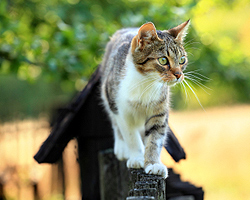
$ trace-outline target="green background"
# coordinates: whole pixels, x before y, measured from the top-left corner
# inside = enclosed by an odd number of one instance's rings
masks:
[[[138,27],[151,20],[159,30],[169,29],[191,18],[191,24],[185,46],[189,56],[189,65],[186,71],[194,71],[196,78],[202,85],[197,85],[195,81],[191,83],[203,107],[249,103],[250,97],[250,86],[249,51],[250,41],[249,36],[250,28],[250,2],[245,0],[229,0],[225,1],[215,0],[203,0],[197,1],[191,0],[163,1],[158,0],[150,1],[128,0],[84,0],[0,0],[0,7],[0,120],[5,121],[48,115],[54,109],[67,103],[77,92],[82,90],[91,75],[101,61],[105,46],[111,35],[117,30],[123,27]],[[173,109],[202,109],[198,101],[189,89],[187,96],[181,85],[173,87],[172,102]]]

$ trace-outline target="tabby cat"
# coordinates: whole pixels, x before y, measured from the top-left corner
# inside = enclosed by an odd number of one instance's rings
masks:
[[[106,48],[101,68],[102,75],[101,86],[101,96],[106,110],[111,120],[115,138],[114,151],[116,157],[120,160],[127,159],[127,168],[144,168],[146,173],[160,175],[164,177],[168,176],[167,167],[160,162],[160,155],[163,144],[167,135],[168,124],[169,94],[170,96],[169,88],[177,83],[183,82],[184,76],[183,71],[186,67],[188,62],[187,55],[183,46],[183,41],[189,25],[189,20],[174,28],[162,31],[157,31],[153,23],[149,22],[143,25],[139,28],[130,28],[118,30],[112,37]]]

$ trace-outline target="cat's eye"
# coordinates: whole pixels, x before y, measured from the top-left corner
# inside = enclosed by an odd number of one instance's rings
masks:
[[[179,64],[183,65],[184,63],[185,65],[186,59],[186,58],[187,57],[183,56],[179,59]]]
[[[167,58],[165,57],[160,57],[162,58],[158,58],[159,63],[162,65],[167,65],[169,63]]]

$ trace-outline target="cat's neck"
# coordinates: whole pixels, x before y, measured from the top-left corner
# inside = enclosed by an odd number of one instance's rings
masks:
[[[160,81],[157,75],[153,73],[147,74],[143,74],[138,71],[135,66],[133,62],[132,56],[130,51],[126,58],[125,67],[126,69],[124,78],[121,82],[120,93],[121,97],[127,99],[127,97],[130,101],[145,104],[150,104],[153,102],[158,101],[161,99],[162,95],[161,95],[164,91],[166,87],[162,81]]]

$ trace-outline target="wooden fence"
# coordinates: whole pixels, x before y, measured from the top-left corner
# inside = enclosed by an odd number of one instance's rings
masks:
[[[45,120],[36,121],[30,120],[29,121],[13,122],[0,125],[0,200],[6,199],[25,200],[36,200],[40,199],[44,200],[51,199],[63,199],[78,200],[82,198],[80,190],[80,173],[79,164],[77,160],[76,153],[78,149],[76,140],[71,140],[65,149],[60,160],[55,164],[44,164],[40,165],[32,158],[42,143],[49,134],[49,123]],[[101,151],[98,156],[99,170],[100,186],[101,200],[133,200],[150,199],[161,200],[166,199],[177,200],[194,200],[193,196],[190,192],[186,192],[184,197],[180,192],[184,192],[179,189],[174,192],[172,197],[166,191],[167,187],[169,192],[170,184],[167,185],[164,179],[158,176],[150,175],[145,174],[143,170],[128,170],[126,166],[126,162],[119,162],[114,155],[113,150],[109,150]],[[178,176],[177,180],[183,187],[184,183],[180,181]],[[200,197],[194,199],[203,199],[203,195],[201,192]],[[189,186],[189,190],[194,190],[197,188]],[[99,194],[99,186],[95,192]],[[97,169],[94,174],[98,174],[98,166]],[[82,157],[82,162],[84,161],[84,157]],[[84,173],[90,173],[85,170]],[[81,181],[83,186],[84,180]]]
[[[71,141],[68,145],[63,154],[63,158],[57,163],[52,165],[50,164],[44,164],[40,165],[32,158],[37,151],[42,143],[49,134],[49,124],[46,120],[40,119],[42,120],[33,120],[17,121],[8,123],[0,124],[0,200],[5,199],[25,200],[42,199],[46,200],[51,198],[62,199],[66,197],[69,199],[80,199],[81,197],[80,191],[79,168],[76,158],[76,155],[73,155],[75,150],[76,141]]]

